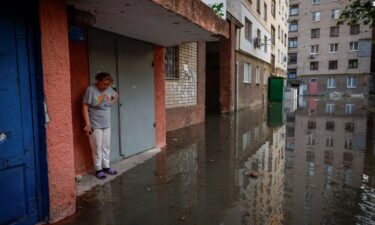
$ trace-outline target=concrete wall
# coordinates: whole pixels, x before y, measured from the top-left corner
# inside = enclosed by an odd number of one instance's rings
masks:
[[[237,110],[238,110],[266,103],[267,101],[268,85],[268,78],[270,73],[270,69],[269,64],[248,55],[245,55],[239,52],[237,52],[236,56],[238,64],[238,68],[237,69],[238,73],[237,78],[238,76],[238,96],[237,103],[238,101]],[[244,83],[244,63],[251,63],[251,83]],[[260,83],[256,85],[256,69],[257,65],[260,69]],[[267,83],[264,85],[264,79],[266,79]]]
[[[198,65],[197,66],[197,104],[192,106],[181,107],[171,108],[167,109],[166,115],[167,121],[167,131],[175,130],[181,128],[192,125],[192,124],[196,124],[204,122],[205,116],[205,42],[198,42],[197,47],[197,61]]]
[[[44,92],[51,121],[46,127],[48,171],[50,206],[50,222],[54,222],[73,214],[76,209],[76,201],[74,175],[74,160],[73,143],[72,120],[70,71],[67,20],[66,13],[66,4],[65,0],[52,1],[44,0],[40,0],[39,3],[42,55],[43,78],[44,84]]]
[[[82,128],[84,121],[82,115],[82,98],[86,89],[89,84],[89,71],[88,50],[87,35],[84,41],[69,41],[70,64],[71,82],[71,96],[73,127],[73,134],[75,169],[75,174],[82,174],[87,172],[91,170],[93,165],[92,160],[92,155],[87,136],[84,132]]]

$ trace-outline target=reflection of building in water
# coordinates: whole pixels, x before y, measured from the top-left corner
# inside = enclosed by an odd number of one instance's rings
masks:
[[[343,210],[353,213],[358,204],[354,204],[356,193],[353,188],[359,188],[362,183],[362,177],[364,158],[364,153],[366,146],[366,127],[367,117],[365,108],[367,102],[360,100],[340,101],[331,101],[308,99],[305,108],[298,110],[295,114],[291,113],[287,115],[286,132],[285,189],[285,203],[288,207],[285,211],[285,224],[299,225],[304,224],[340,224],[340,220],[347,222],[345,224],[354,224],[355,216],[349,214]],[[335,216],[336,213],[349,216]],[[347,221],[353,220],[353,223]]]
[[[248,114],[252,119],[242,121],[254,121],[257,126],[247,126],[248,130],[244,129],[247,125],[239,125],[239,136],[239,143],[237,149],[237,157],[240,163],[243,167],[238,170],[238,184],[240,188],[240,193],[241,205],[243,213],[242,224],[281,224],[283,216],[282,212],[284,169],[285,125],[276,129],[271,129],[267,127],[267,122],[264,115],[263,120],[257,118],[256,114]]]

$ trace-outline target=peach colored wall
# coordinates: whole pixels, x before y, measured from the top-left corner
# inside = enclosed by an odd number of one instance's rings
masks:
[[[75,160],[75,174],[83,174],[88,172],[92,169],[93,161],[92,163],[91,148],[90,150],[88,139],[84,132],[83,133],[82,124],[84,123],[81,110],[82,102],[82,98],[86,89],[89,84],[89,67],[88,50],[87,35],[84,41],[69,41],[70,63],[70,71],[72,79],[71,80],[71,97],[72,109],[73,131],[74,156]]]
[[[76,195],[74,177],[74,165],[73,142],[72,127],[71,106],[70,71],[68,42],[66,8],[66,0],[57,0],[53,1],[47,0],[40,0],[39,10],[41,35],[42,60],[44,88],[44,92],[51,121],[46,128],[49,193],[50,201],[50,222],[55,222],[73,214],[76,209]]]
[[[155,100],[156,134],[156,146],[160,148],[166,146],[166,122],[165,99],[165,67],[164,60],[165,48],[158,46],[154,46],[154,76],[155,96]]]

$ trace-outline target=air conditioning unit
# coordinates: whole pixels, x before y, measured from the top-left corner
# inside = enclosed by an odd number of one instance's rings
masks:
[[[255,38],[254,39],[254,47],[256,48],[260,48],[261,46],[261,39],[257,37]]]

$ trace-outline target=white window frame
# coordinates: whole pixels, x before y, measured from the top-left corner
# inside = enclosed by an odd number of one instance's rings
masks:
[[[320,0],[312,0],[312,4],[317,5],[315,4],[320,4]]]
[[[244,36],[246,40],[252,43],[253,35],[252,30],[253,24],[251,20],[249,18],[245,17],[244,28]],[[248,22],[248,26],[246,25]],[[248,28],[248,29],[245,28],[249,27]]]
[[[260,84],[260,70],[259,66],[256,66],[256,84]]]
[[[349,45],[349,51],[354,52],[354,51],[358,51],[358,44],[359,46],[358,42],[354,41],[355,42],[350,42]],[[355,47],[357,48],[354,48]]]
[[[326,147],[334,147],[334,141],[333,137],[329,136],[327,136],[326,139]]]
[[[299,5],[297,4],[293,5],[291,5],[290,8],[290,16],[295,16],[299,14]]]
[[[335,103],[327,103],[326,106],[326,113],[334,113],[335,111]]]
[[[336,88],[336,78],[331,77],[327,79],[327,88]]]
[[[333,43],[329,44],[329,53],[337,53],[338,51],[338,43]],[[334,51],[332,51],[333,48]]]
[[[355,109],[354,108],[355,104],[351,103],[347,104],[345,106],[345,114],[347,115],[351,115],[353,114]]]
[[[249,63],[244,62],[246,63],[244,63],[243,82],[246,84],[250,84],[251,82],[251,64]]]
[[[310,48],[310,54],[312,55],[319,54],[319,45],[311,45]]]
[[[344,148],[347,150],[349,150],[353,149],[353,139],[349,138],[345,138]]]
[[[263,84],[266,85],[267,85],[268,78],[267,69],[264,69],[263,76]]]
[[[358,81],[356,76],[348,76],[347,79],[347,88],[355,88],[357,87],[357,83]]]
[[[339,18],[340,16],[340,9],[334,9],[330,11],[332,12],[331,13],[330,17],[331,19],[335,19],[335,20]]]
[[[320,20],[320,11],[316,11],[311,13],[311,18],[312,22],[319,22]]]
[[[313,146],[316,145],[316,135],[313,133],[311,133],[307,135],[307,145]]]

